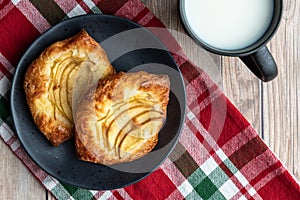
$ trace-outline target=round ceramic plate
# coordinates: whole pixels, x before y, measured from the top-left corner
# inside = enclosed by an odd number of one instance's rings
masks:
[[[100,15],[84,15],[66,20],[56,25],[47,31],[36,40],[26,51],[20,61],[16,69],[12,85],[11,96],[11,109],[16,132],[22,144],[27,152],[36,163],[45,171],[62,182],[86,189],[104,190],[120,188],[136,182],[144,178],[156,169],[169,154],[172,150],[177,142],[184,122],[185,106],[185,93],[183,79],[175,62],[170,54],[162,44],[151,32],[137,24],[128,20],[114,16]],[[171,86],[170,100],[168,105],[166,122],[159,134],[159,141],[154,150],[142,158],[132,162],[109,166],[106,166],[83,161],[77,159],[74,143],[74,140],[70,140],[57,147],[53,147],[38,129],[34,123],[27,104],[23,87],[24,76],[27,69],[30,64],[43,50],[54,42],[68,38],[78,33],[81,29],[85,29],[105,49],[108,56],[117,71],[136,71],[143,70],[151,73],[164,74],[168,74],[170,78]]]

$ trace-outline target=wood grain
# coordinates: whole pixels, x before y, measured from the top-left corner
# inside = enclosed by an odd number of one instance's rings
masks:
[[[239,58],[233,57],[222,57],[223,92],[229,99],[241,112],[245,117],[252,125],[258,133],[262,136],[261,125],[261,92],[260,94],[261,88],[260,81],[255,77],[247,67],[243,64]]]
[[[299,181],[300,179],[300,96],[300,37],[299,33],[300,25],[300,17],[299,13],[300,7],[300,1],[284,0],[284,12],[280,27],[275,37],[271,42],[269,46],[278,64],[279,74],[277,78],[270,83],[263,85],[263,111],[262,115],[264,120],[263,125],[265,140],[271,149],[276,153],[283,163],[294,174]]]
[[[193,63],[206,70],[205,67],[210,66],[216,67],[221,76],[221,82],[219,84],[227,96],[250,122],[261,135],[264,139],[269,147],[274,151],[292,173],[300,180],[300,91],[300,37],[299,33],[300,25],[300,18],[299,14],[300,6],[300,1],[290,0],[284,0],[284,13],[281,25],[277,33],[268,46],[279,66],[279,75],[275,80],[270,83],[261,83],[244,65],[238,58],[222,57],[208,53],[196,45],[188,38],[183,35],[185,31],[180,20],[178,10],[178,0],[142,0],[145,4],[171,31]],[[0,193],[1,199],[23,199],[56,200],[50,193],[46,192],[44,188],[24,166],[19,159],[15,157],[4,143],[0,141],[0,153],[1,157],[0,166]],[[217,76],[212,78],[218,82],[220,78]]]
[[[1,157],[0,166],[0,199],[11,200],[17,200],[22,199],[27,200],[42,200],[46,198],[45,189],[29,171],[23,164],[11,151],[1,140],[0,142],[0,159]]]

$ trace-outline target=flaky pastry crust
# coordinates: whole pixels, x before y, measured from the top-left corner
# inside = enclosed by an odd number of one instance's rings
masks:
[[[76,129],[75,136],[75,145],[79,159],[96,163],[108,165],[133,161],[147,154],[154,148],[158,141],[158,134],[162,127],[166,116],[167,106],[169,99],[170,83],[167,75],[157,75],[144,72],[127,73],[122,72],[104,78],[81,99],[75,118]]]
[[[76,106],[82,92],[88,88],[88,85],[110,74],[114,74],[114,70],[109,61],[104,51],[96,41],[83,29],[76,35],[65,40],[56,42],[43,51],[39,57],[31,63],[26,73],[24,81],[24,88],[27,101],[35,123],[40,130],[51,143],[56,146],[69,139],[74,135],[74,125],[73,120],[72,107]],[[86,72],[84,75],[77,76],[81,71]],[[76,101],[73,100],[75,93]],[[79,83],[85,83],[81,86]]]

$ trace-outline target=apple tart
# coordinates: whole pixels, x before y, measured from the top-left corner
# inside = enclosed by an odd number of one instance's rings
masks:
[[[142,71],[140,72],[128,73],[120,72],[102,79],[95,87],[90,89],[83,97],[80,102],[74,119],[76,127],[75,136],[75,145],[79,159],[86,161],[108,165],[132,161],[137,159],[147,154],[154,148],[158,141],[158,134],[164,124],[166,116],[167,106],[169,100],[170,82],[167,75],[160,75],[150,74]]]
[[[56,146],[69,139],[74,135],[74,127],[72,107],[76,107],[82,93],[87,90],[88,86],[97,83],[99,79],[115,72],[109,61],[104,50],[84,29],[74,36],[65,40],[56,42],[43,51],[39,57],[31,63],[25,75],[24,86],[26,98],[28,104],[35,123],[48,140],[55,146]]]

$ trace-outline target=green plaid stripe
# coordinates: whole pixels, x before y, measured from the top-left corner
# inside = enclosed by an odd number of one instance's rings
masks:
[[[10,115],[9,104],[8,100],[5,98],[0,94],[0,116],[3,121],[7,123],[12,120],[10,120]]]
[[[82,199],[86,200],[90,200],[94,199],[94,195],[92,192],[92,191],[80,188],[75,187],[68,184],[62,183],[64,182],[59,182],[55,179],[50,176],[47,176],[42,182],[46,187],[56,198],[61,199],[70,199],[71,197],[74,199],[78,199],[78,200]]]
[[[210,152],[210,157],[203,162],[199,167],[194,159],[186,150],[184,146],[180,143],[178,143],[175,149],[169,157],[173,162],[173,163],[188,181],[183,183],[180,187],[192,188],[188,191],[184,191],[181,193],[185,194],[187,199],[195,199],[196,195],[199,199],[199,195],[203,199],[227,199],[232,197],[243,187],[239,182],[239,189],[235,184],[234,180],[238,182],[246,179],[241,174],[237,177],[234,176],[238,171],[238,169],[224,153],[220,148],[216,152],[214,151]],[[204,154],[203,157],[207,157]],[[209,154],[208,152],[205,153]]]
[[[173,161],[173,163],[179,170],[183,175],[186,178],[193,174],[195,170],[199,167],[198,165],[192,157],[184,148],[180,143],[178,143],[172,153],[171,155],[170,153],[169,159]],[[179,156],[181,157],[178,157]]]
[[[73,8],[70,12],[66,13],[63,10],[55,1],[51,0],[30,0],[30,1],[43,17],[52,25],[54,25],[61,21],[61,20],[78,15],[85,14],[88,13],[84,11],[79,4],[76,4],[77,6]],[[85,4],[89,7],[91,13],[100,14],[102,14],[101,10],[94,4],[92,0],[84,0]]]
[[[65,14],[61,8],[52,0],[30,0],[30,1],[35,7],[47,20],[52,26],[62,20],[65,16]]]
[[[188,199],[192,199],[199,198],[199,195],[203,199],[226,199],[226,198],[219,189],[224,185],[226,188],[226,183],[231,185],[235,185],[230,181],[230,178],[220,166],[215,161],[212,156],[211,157],[199,167],[198,165],[192,157],[184,148],[179,142],[174,151],[170,156],[169,155],[170,160],[174,160],[173,163],[188,181],[183,187],[188,187],[189,184],[193,189],[189,191],[186,197]],[[231,174],[235,174],[238,170],[231,162],[228,158],[222,164],[224,165]],[[181,156],[177,157],[179,153]]]
[[[101,10],[96,6],[95,6],[91,8],[92,12],[96,14],[102,14]]]
[[[67,184],[61,183],[61,184],[69,193],[74,199],[93,199],[93,195],[90,190],[83,189],[81,188],[77,188]],[[58,189],[60,189],[59,187]]]
[[[14,127],[13,126],[10,110],[10,105],[9,100],[11,84],[11,74],[13,71],[11,64],[7,61],[6,62],[8,68],[12,68],[5,74],[3,74],[1,70],[0,73],[0,124],[1,126],[3,122],[7,123],[10,128]]]
[[[258,136],[243,147],[229,155],[229,159],[221,150],[222,155],[213,151],[218,151],[219,146],[214,143],[208,143],[211,147],[212,152],[206,152],[205,159],[200,161],[189,153],[187,146],[179,143],[169,158],[173,167],[178,169],[178,174],[185,178],[182,183],[178,181],[176,186],[178,191],[174,191],[174,193],[179,191],[184,198],[189,199],[229,199],[233,197],[244,197],[256,194],[257,188],[248,183],[251,179],[247,180],[239,170],[240,170],[252,160],[262,153],[266,151],[266,147],[262,145]],[[55,24],[64,19],[77,15],[84,14],[88,12],[101,13],[101,10],[90,0],[86,0],[83,2],[69,1],[75,3],[75,7],[68,7],[68,12],[61,2],[57,3],[53,0],[47,1],[29,0],[32,4],[47,21],[51,25]],[[85,200],[102,198],[106,199],[112,196],[118,199],[118,191],[108,191],[104,192],[96,191],[92,191],[74,187],[64,183],[61,183],[49,176],[41,181],[49,191],[58,199],[83,199]],[[9,108],[9,100],[8,102],[9,90],[0,88],[0,128],[7,128],[7,124],[12,125]],[[104,1],[100,4],[106,6],[106,8],[110,7],[111,1]],[[115,6],[118,10],[127,0],[123,0],[116,3],[121,6]],[[244,196],[239,190],[246,190],[253,189]],[[10,80],[4,76],[1,80]],[[126,193],[126,189],[119,190]],[[10,81],[4,86],[8,87]],[[233,195],[240,193],[240,196]],[[189,120],[197,120],[192,118]],[[78,4],[84,5],[83,7]],[[190,134],[193,134],[193,130]]]

